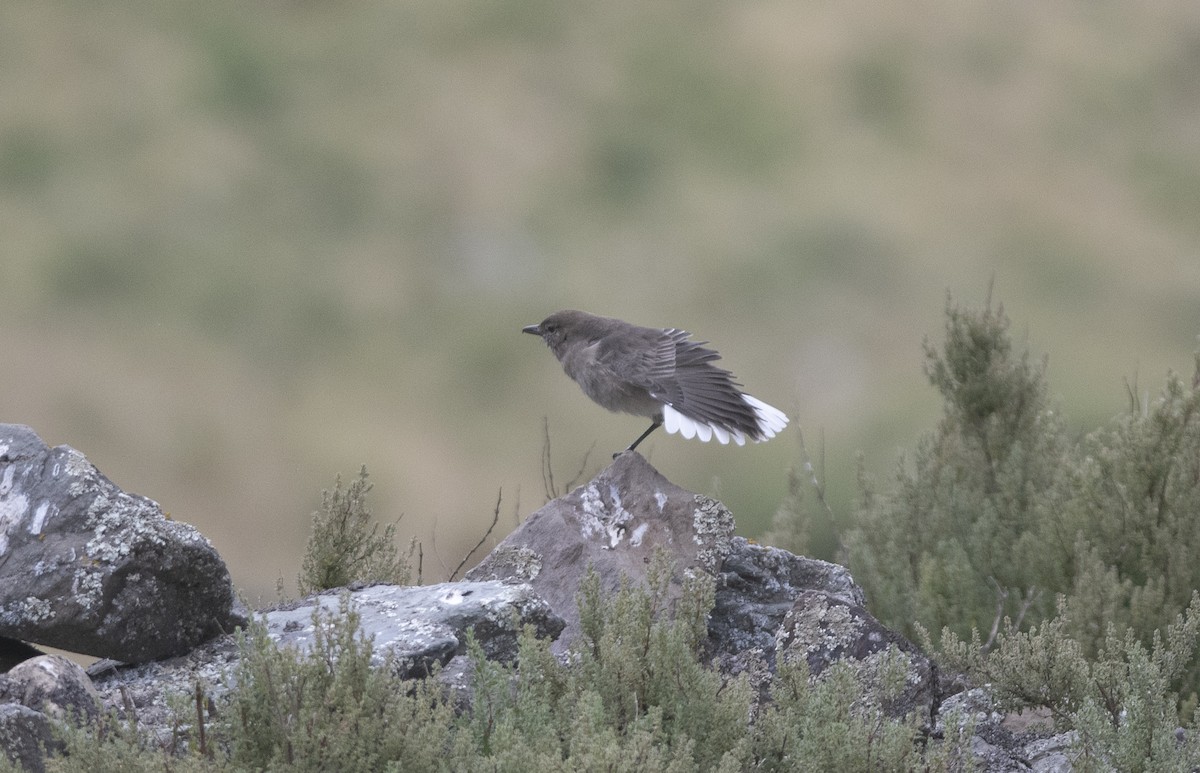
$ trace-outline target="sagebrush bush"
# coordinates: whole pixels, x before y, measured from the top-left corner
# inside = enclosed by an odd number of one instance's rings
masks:
[[[1200,391],[1171,374],[1159,399],[1143,408],[1135,404],[1112,425],[1075,440],[1068,435],[1059,411],[1047,402],[1044,364],[1032,365],[1028,352],[1014,350],[1002,308],[964,309],[948,301],[945,341],[940,349],[926,343],[926,373],[943,398],[945,412],[937,428],[920,440],[911,464],[901,461],[892,490],[884,492],[863,477],[863,500],[855,528],[846,535],[848,564],[880,619],[912,636],[918,626],[968,639],[974,629],[982,631],[989,648],[1006,615],[1024,630],[1054,618],[1061,595],[1064,630],[1085,657],[1096,657],[1114,625],[1123,636],[1127,628],[1144,647],[1186,608],[1200,581],[1200,530]],[[1194,663],[1174,675],[1170,686],[1187,697],[1200,688]]]
[[[408,554],[400,554],[395,543],[395,525],[389,523],[379,535],[379,524],[372,523],[370,510],[366,506],[366,495],[372,489],[364,465],[357,476],[343,489],[340,475],[336,477],[334,489],[322,491],[322,507],[312,516],[313,525],[298,578],[298,588],[302,595],[328,589],[344,587],[354,582],[406,584],[411,580],[410,560],[416,541],[410,543]]]
[[[240,659],[232,675],[232,690],[221,701],[201,751],[192,713],[179,709],[185,739],[174,756],[150,743],[127,725],[107,731],[73,730],[68,735],[68,754],[51,760],[52,770],[305,771],[567,771],[628,770],[649,771],[836,770],[843,771],[970,770],[967,735],[925,745],[920,717],[892,718],[882,709],[903,686],[903,669],[873,681],[846,665],[835,665],[818,679],[810,678],[803,658],[785,661],[768,687],[772,700],[761,704],[745,677],[730,677],[704,665],[700,654],[715,590],[711,576],[690,576],[673,611],[666,608],[666,589],[672,568],[661,556],[651,564],[647,588],[626,582],[616,594],[606,598],[594,573],[584,583],[579,597],[584,633],[577,647],[561,660],[527,627],[521,634],[517,664],[490,662],[472,636],[467,644],[473,665],[469,706],[459,712],[436,679],[403,681],[362,635],[353,609],[346,605],[337,613],[316,613],[314,643],[307,653],[278,649],[258,623],[239,636]]]
[[[1132,389],[1129,410],[1109,425],[1081,437],[1071,437],[1059,412],[1046,399],[1045,365],[1032,365],[1028,351],[1014,351],[1003,310],[989,302],[980,310],[964,309],[947,300],[945,341],[939,349],[926,343],[926,373],[943,398],[944,414],[936,429],[920,439],[911,463],[901,459],[892,489],[883,491],[861,474],[862,501],[854,528],[844,536],[848,564],[880,619],[939,651],[944,666],[966,670],[977,682],[990,684],[1004,709],[1049,708],[1059,730],[1076,730],[1076,764],[1083,770],[1193,770],[1200,764],[1200,736],[1194,715],[1200,682],[1196,643],[1200,617],[1200,527],[1200,355],[1196,377],[1187,382],[1171,373],[1158,400],[1140,403]]]

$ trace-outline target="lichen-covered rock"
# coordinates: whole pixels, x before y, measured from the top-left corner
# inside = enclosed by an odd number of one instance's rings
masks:
[[[98,716],[100,709],[99,696],[85,670],[74,662],[60,655],[43,655],[22,662],[7,673],[0,676],[0,702],[19,703],[55,719],[67,719],[90,722]]]
[[[424,677],[435,663],[460,662],[459,672],[470,665],[463,656],[468,631],[472,631],[487,657],[508,662],[516,658],[518,638],[525,625],[531,625],[539,636],[553,638],[561,631],[563,623],[527,585],[494,581],[449,583],[430,586],[379,585],[321,593],[277,609],[254,614],[278,646],[308,652],[314,641],[314,612],[340,621],[343,607],[358,614],[359,633],[372,639],[376,663],[381,666],[389,655],[391,664],[402,677]],[[230,688],[241,658],[235,636],[224,636],[199,646],[184,656],[133,666],[100,661],[88,669],[104,706],[161,743],[169,742],[176,719],[169,706],[170,695],[192,695],[199,683],[206,699],[220,700]]]
[[[314,634],[313,613],[319,608],[328,613],[338,614],[344,599],[357,614],[362,634],[373,639],[375,655],[381,660],[389,654],[403,677],[428,675],[434,663],[443,665],[456,655],[466,654],[466,633],[471,630],[488,658],[508,662],[516,658],[518,638],[524,625],[531,624],[539,637],[555,639],[563,628],[563,622],[527,584],[488,581],[449,583],[426,586],[375,585],[353,591],[332,591],[313,596],[287,608],[268,611],[262,616],[270,635],[280,645],[305,651],[311,646]]]
[[[733,516],[720,502],[679,488],[661,475],[637,452],[625,452],[588,483],[552,501],[531,515],[474,569],[467,573],[468,580],[511,579],[526,581],[567,623],[555,649],[562,650],[577,638],[579,631],[579,616],[576,598],[581,582],[589,570],[595,570],[605,591],[617,591],[623,577],[634,580],[644,578],[655,551],[664,548],[674,565],[674,574],[667,592],[668,599],[679,598],[685,572],[700,570],[714,575],[729,552],[734,528]]]
[[[905,673],[903,688],[883,708],[889,715],[899,717],[916,714],[924,720],[932,721],[937,699],[937,683],[932,662],[903,636],[885,627],[862,607],[828,593],[810,590],[800,593],[776,632],[776,658],[802,658],[806,663],[810,674],[818,676],[835,663],[844,662],[857,672],[861,685],[877,684],[880,669],[887,658],[896,657]]]
[[[777,631],[787,614],[793,610],[797,598],[806,591],[820,591],[857,606],[865,605],[863,592],[845,567],[824,561],[798,556],[782,549],[749,543],[745,538],[735,537],[717,575],[715,606],[709,622],[709,640],[713,653],[720,656],[735,657],[755,651],[768,665],[773,667]]]
[[[233,592],[227,568],[211,544],[191,526],[167,519],[153,500],[123,491],[99,472],[81,453],[65,445],[49,449],[31,429],[22,425],[0,425],[0,636],[128,662],[139,662],[178,654],[234,626],[238,619],[232,612]]]
[[[45,768],[43,748],[56,746],[50,719],[45,714],[16,703],[0,703],[0,753],[26,773],[43,773]]]

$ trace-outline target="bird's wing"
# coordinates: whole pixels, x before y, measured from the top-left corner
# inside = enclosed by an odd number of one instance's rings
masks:
[[[653,397],[665,403],[684,418],[693,420],[700,438],[707,440],[711,429],[722,443],[727,432],[737,436],[745,432],[754,438],[756,424],[753,410],[745,401],[730,372],[711,363],[721,358],[718,352],[704,347],[705,342],[690,341],[686,331],[672,329],[665,331],[655,351],[654,366],[650,371],[647,387]],[[686,422],[681,422],[685,436],[690,436]]]
[[[607,337],[597,343],[596,361],[621,377],[629,387],[647,393],[654,399],[664,404],[663,414],[664,428],[671,433],[679,432],[686,438],[698,437],[705,442],[714,437],[723,445],[731,439],[740,446],[748,439],[759,440],[774,436],[788,421],[781,412],[741,392],[731,373],[713,364],[720,357],[719,353],[704,346],[707,342],[689,340],[689,332],[676,329],[633,328],[637,335],[620,337],[620,344]]]
[[[686,340],[687,332],[638,327],[630,325],[620,336],[606,336],[595,341],[593,362],[618,376],[629,385],[649,392],[665,378],[669,378],[675,369],[676,337],[682,335]]]

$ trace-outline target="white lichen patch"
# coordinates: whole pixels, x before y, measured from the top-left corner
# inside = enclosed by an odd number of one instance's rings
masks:
[[[580,508],[582,517],[581,522],[582,533],[584,537],[590,537],[595,533],[603,532],[603,522],[606,511],[604,503],[599,491],[592,482],[582,490]]]
[[[649,527],[649,523],[642,523],[633,529],[630,539],[631,546],[636,547],[640,546],[644,536]]]
[[[0,622],[7,626],[26,625],[53,619],[55,615],[51,603],[47,600],[31,596],[21,600],[11,602],[0,607]]]
[[[718,501],[701,495],[695,495],[693,501],[696,506],[693,512],[693,540],[699,547],[697,554],[697,562],[707,571],[715,573],[730,551],[730,543],[734,530],[733,514]]]
[[[623,507],[619,490],[610,484],[608,491],[610,497],[608,502],[594,483],[585,487],[581,495],[581,533],[586,538],[590,538],[594,535],[604,535],[607,539],[609,548],[615,548],[628,532],[627,523],[633,519],[633,515]]]
[[[4,497],[8,495],[12,488],[16,470],[16,466],[10,464],[4,468],[3,474],[0,477],[0,497]]]
[[[98,488],[99,482],[98,474],[94,466],[77,450],[68,448],[67,452],[61,462],[57,462],[52,470],[52,475],[57,478],[61,473],[70,479],[69,493],[73,496],[81,496]]]
[[[654,496],[657,507],[660,514],[664,512],[665,505],[668,500],[668,496],[664,493],[660,491],[656,491]]]
[[[861,634],[863,621],[855,617],[849,607],[841,604],[818,603],[809,605],[799,610],[793,609],[786,614],[776,637],[777,649],[786,649],[790,653],[799,653],[805,655],[818,651],[829,652],[851,645]]]
[[[35,535],[40,534],[44,530],[45,524],[50,514],[51,505],[49,501],[43,501],[35,510],[33,519],[31,519],[28,527],[29,533]],[[55,514],[57,514],[57,507],[56,510]]]
[[[72,595],[75,601],[86,610],[94,609],[103,601],[103,579],[105,572],[99,569],[85,568],[78,568],[72,576]]]
[[[166,522],[160,518],[147,518],[140,501],[121,495],[113,499],[101,493],[96,495],[88,509],[85,526],[93,530],[95,535],[86,545],[87,556],[96,561],[114,563],[128,555],[135,544],[149,544],[162,547],[168,543],[161,526]]]
[[[29,509],[28,497],[19,491],[12,492],[12,475],[14,467],[10,466],[4,469],[4,476],[1,485],[5,486],[4,493],[0,495],[0,554],[6,553],[9,545],[9,535],[15,531],[28,515]]]

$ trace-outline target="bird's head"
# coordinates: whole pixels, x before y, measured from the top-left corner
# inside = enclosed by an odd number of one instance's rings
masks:
[[[598,319],[588,313],[572,310],[561,310],[553,313],[540,323],[522,328],[522,332],[540,336],[560,360],[569,341],[578,337],[581,330],[590,319]]]

